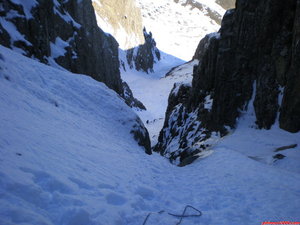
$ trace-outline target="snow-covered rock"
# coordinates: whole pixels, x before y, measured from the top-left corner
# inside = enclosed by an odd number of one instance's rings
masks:
[[[204,150],[212,148],[217,140],[233,131],[238,125],[237,121],[252,106],[255,119],[252,126],[262,129],[270,129],[274,126],[295,133],[299,138],[300,124],[300,96],[299,87],[294,83],[299,83],[300,77],[298,72],[300,67],[296,59],[299,58],[299,51],[293,51],[299,47],[299,14],[300,4],[291,0],[288,4],[282,2],[277,4],[270,0],[260,2],[244,1],[238,1],[236,9],[228,10],[223,19],[221,28],[219,32],[208,36],[200,43],[199,48],[204,50],[204,55],[197,54],[201,59],[199,65],[194,68],[192,86],[186,91],[182,91],[182,96],[171,93],[165,124],[160,134],[156,150],[180,163]],[[187,88],[183,87],[178,90],[184,90]],[[277,12],[281,12],[280,17]]]
[[[138,71],[143,71],[147,73],[150,72],[154,72],[153,67],[154,69],[154,64],[159,62],[160,60],[161,55],[160,51],[156,48],[156,43],[154,39],[152,38],[152,34],[151,32],[147,33],[146,29],[144,28],[143,32],[144,32],[145,43],[132,49],[126,51],[127,57],[126,55],[128,66],[129,64],[130,69],[135,69]]]

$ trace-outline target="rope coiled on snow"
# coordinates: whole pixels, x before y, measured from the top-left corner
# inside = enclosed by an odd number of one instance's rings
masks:
[[[169,215],[180,218],[179,222],[175,225],[180,225],[183,219],[183,218],[192,217],[198,217],[202,216],[202,212],[194,207],[190,205],[186,205],[186,207],[185,207],[183,212],[182,215],[175,214],[171,213],[168,212]],[[185,214],[187,209],[189,208],[191,208],[199,213],[196,214],[188,215]],[[155,214],[153,213],[149,213],[146,217],[142,225],[146,225],[146,224],[148,220],[151,215],[151,214]],[[166,211],[163,210],[157,213],[160,214]]]

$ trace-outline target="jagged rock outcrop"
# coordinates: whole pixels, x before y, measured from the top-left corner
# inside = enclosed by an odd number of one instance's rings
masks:
[[[156,43],[154,39],[152,38],[152,34],[150,31],[148,34],[145,28],[143,30],[144,33],[145,43],[139,46],[129,50],[127,50],[127,62],[131,68],[135,68],[137,71],[142,70],[147,73],[149,72],[153,72],[153,67],[156,62],[160,60],[160,52],[156,47]]]
[[[175,105],[171,103],[166,114],[166,120],[155,149],[164,155],[174,155],[181,161],[188,157],[196,154],[203,148],[207,148],[206,144],[210,137],[217,135],[221,136],[226,135],[228,129],[236,127],[236,120],[240,115],[241,111],[247,110],[250,99],[254,97],[254,105],[257,127],[263,129],[270,129],[279,114],[280,127],[291,132],[298,132],[300,128],[300,92],[299,88],[300,76],[300,50],[300,28],[299,24],[300,18],[300,1],[290,0],[284,2],[268,0],[260,1],[249,1],[237,0],[236,9],[228,10],[223,19],[219,37],[213,37],[198,67],[194,68],[192,87],[189,91],[189,96],[184,95],[184,100]],[[281,89],[284,89],[282,102],[279,102]],[[179,93],[175,98],[180,99]]]

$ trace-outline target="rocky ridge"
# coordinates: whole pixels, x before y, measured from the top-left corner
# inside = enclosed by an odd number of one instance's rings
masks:
[[[299,74],[300,68],[299,60],[300,54],[300,28],[299,24],[300,18],[300,1],[289,0],[285,2],[268,0],[262,1],[246,1],[238,0],[235,9],[227,11],[222,21],[222,25],[219,34],[211,37],[206,51],[201,57],[199,65],[194,68],[192,87],[182,86],[174,88],[169,97],[169,104],[166,114],[166,119],[157,144],[154,149],[179,164],[198,154],[213,144],[214,137],[225,136],[230,130],[235,128],[237,119],[249,106],[252,99],[256,117],[256,127],[260,129],[270,129],[278,118],[281,128],[291,132],[298,132],[300,128],[300,95],[299,86],[300,78]]]

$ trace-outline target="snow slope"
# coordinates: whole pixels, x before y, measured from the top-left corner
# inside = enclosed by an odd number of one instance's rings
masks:
[[[250,149],[247,142],[243,144],[243,139],[238,140],[242,135],[228,137],[222,144],[216,146],[212,155],[183,168],[174,167],[165,159],[155,154],[148,157],[133,139],[129,131],[136,117],[117,95],[103,85],[85,76],[72,74],[52,68],[17,54],[0,46],[0,174],[0,224],[65,225],[142,225],[147,215],[152,212],[146,223],[156,225],[176,224],[179,220],[166,212],[181,214],[187,203],[202,211],[203,215],[198,217],[185,218],[181,224],[218,224],[222,225],[259,224],[263,221],[275,221],[282,220],[299,221],[300,191],[300,177],[299,170],[276,164],[268,164],[257,161],[238,151],[237,147]],[[279,144],[299,142],[299,134],[289,135],[285,132],[277,133],[259,139],[252,150],[269,148],[271,143],[277,146],[280,139],[285,141]],[[299,156],[299,147],[288,152]],[[190,214],[196,213],[189,209]]]
[[[178,4],[173,0],[162,0],[158,1],[150,0],[136,0],[141,9],[143,18],[143,23],[147,30],[151,31],[159,49],[164,52],[177,57],[186,61],[191,60],[199,42],[206,34],[218,31],[220,25],[215,22],[208,14],[208,10],[211,10],[217,13],[222,17],[225,12],[225,10],[213,0],[203,0],[191,1],[194,2],[198,2],[204,6],[203,10],[186,5],[187,0],[178,0]]]
[[[114,92],[101,83],[97,82],[86,76],[73,74],[52,68],[16,54],[1,46],[0,73],[0,121],[0,145],[1,157],[0,162],[1,179],[0,184],[1,208],[0,224],[14,224],[18,223],[37,224],[75,224],[74,220],[78,217],[78,224],[91,224],[90,214],[101,197],[108,202],[106,207],[117,204],[124,199],[112,191],[100,191],[116,184],[109,173],[97,168],[98,164],[104,167],[112,163],[118,165],[114,173],[118,173],[137,160],[134,155],[139,153],[144,156],[144,151],[134,139],[130,131],[139,127],[139,119]],[[81,193],[85,196],[93,195],[93,197],[85,197],[85,201],[76,196]],[[123,154],[127,152],[126,156],[120,158],[118,154]],[[93,188],[90,183],[94,185],[97,180],[97,185]]]

